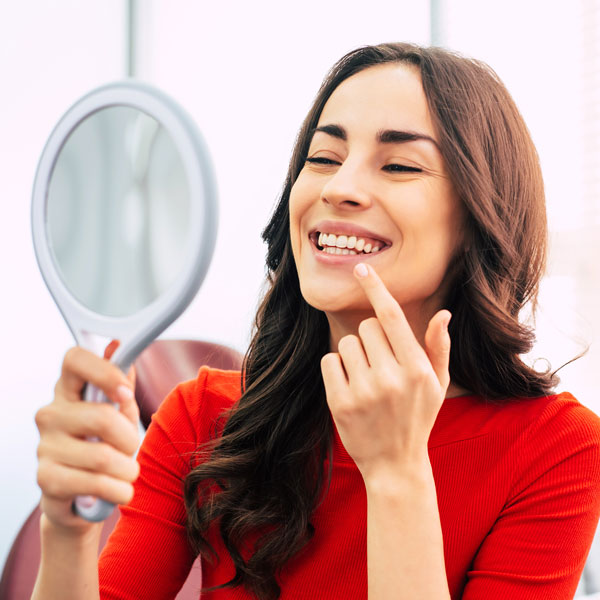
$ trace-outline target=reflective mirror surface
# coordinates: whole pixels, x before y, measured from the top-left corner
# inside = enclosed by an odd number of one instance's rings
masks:
[[[182,159],[171,137],[158,121],[138,109],[128,106],[112,106],[96,111],[77,125],[60,150],[50,178],[47,202],[47,232],[52,254],[61,278],[72,295],[87,308],[104,316],[121,317],[131,315],[153,302],[175,281],[183,266],[189,234],[190,212],[190,193]]]

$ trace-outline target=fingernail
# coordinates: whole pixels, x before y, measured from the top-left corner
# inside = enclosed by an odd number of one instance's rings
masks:
[[[83,508],[91,508],[94,504],[96,502],[96,498],[92,496],[88,495],[84,495],[86,496],[79,496],[78,499],[79,505]]]
[[[123,384],[122,384],[117,387],[117,395],[121,401],[129,401],[133,399],[134,395],[133,390],[129,387]]]
[[[367,276],[368,274],[368,269],[366,265],[362,263],[358,263],[355,267],[354,270],[355,274],[359,277],[363,278]]]

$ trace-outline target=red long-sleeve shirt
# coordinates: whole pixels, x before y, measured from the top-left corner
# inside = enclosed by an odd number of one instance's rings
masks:
[[[600,514],[600,419],[567,393],[554,396],[515,401],[498,407],[475,395],[445,399],[429,438],[429,454],[435,480],[444,544],[445,563],[452,600],[564,600],[573,597]],[[197,379],[180,385],[167,397],[154,417],[138,456],[141,468],[133,501],[126,507],[100,559],[101,599],[129,600],[175,598],[194,560],[186,540],[182,481],[189,469],[191,452],[209,437],[218,415],[240,397],[240,373],[201,368]],[[332,480],[326,497],[311,519],[317,531],[308,546],[285,566],[280,578],[283,600],[347,600],[367,598],[366,497],[361,475],[336,434],[334,441]],[[203,565],[203,585],[209,587],[231,579],[234,565],[215,533],[210,538],[221,559],[216,566]],[[243,588],[228,588],[206,595],[213,600],[239,600],[252,598]]]

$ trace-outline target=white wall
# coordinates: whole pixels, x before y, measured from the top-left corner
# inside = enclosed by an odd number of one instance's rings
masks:
[[[65,109],[86,91],[103,83],[121,78],[125,68],[124,50],[125,14],[122,0],[83,3],[76,0],[0,2],[0,273],[1,287],[0,306],[2,341],[0,345],[0,401],[3,407],[0,434],[0,565],[4,562],[12,538],[39,498],[35,483],[37,433],[33,420],[35,409],[50,400],[64,350],[71,344],[70,335],[43,283],[34,258],[30,229],[30,196],[36,165],[46,138]]]

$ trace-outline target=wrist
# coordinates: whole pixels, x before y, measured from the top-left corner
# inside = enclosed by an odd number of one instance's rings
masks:
[[[46,540],[55,543],[69,544],[74,546],[83,547],[90,545],[94,546],[98,545],[102,528],[102,523],[82,523],[81,526],[69,526],[57,524],[52,521],[42,512],[40,518],[40,532],[42,540]]]
[[[367,475],[363,477],[366,490],[368,496],[394,497],[399,496],[405,497],[407,493],[412,492],[425,493],[435,489],[435,483],[429,459],[396,465],[386,465],[370,471]]]

